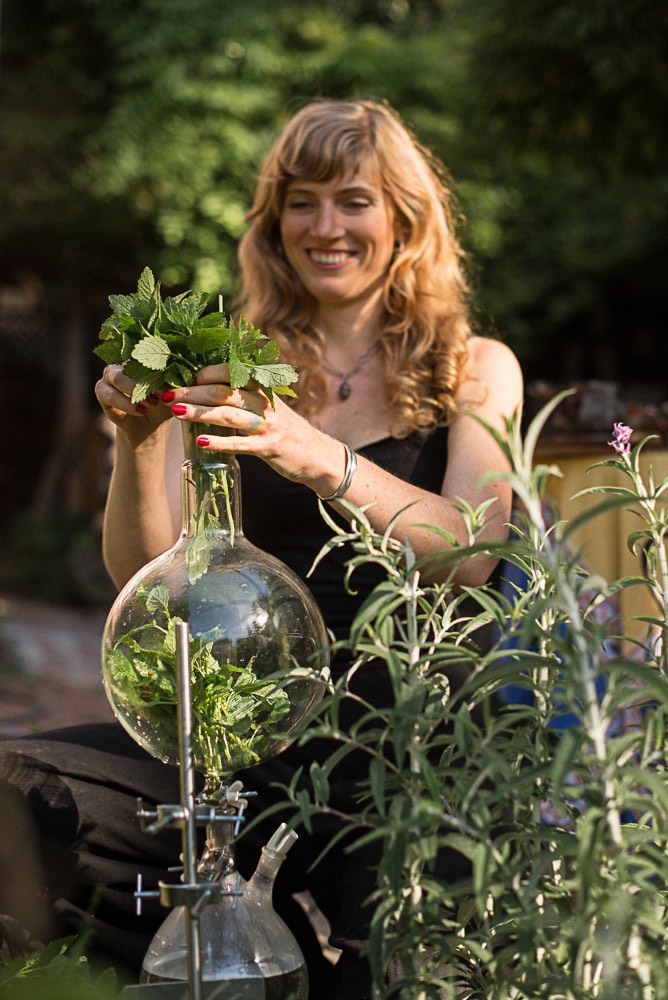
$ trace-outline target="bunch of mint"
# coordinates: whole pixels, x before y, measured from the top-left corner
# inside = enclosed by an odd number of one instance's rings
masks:
[[[222,626],[192,637],[190,651],[190,683],[193,708],[192,740],[195,763],[208,777],[218,781],[236,770],[258,762],[271,746],[276,725],[290,712],[290,699],[276,676],[258,677],[254,671],[253,657],[242,667],[225,661],[215,644],[226,636]],[[179,756],[176,668],[176,625],[184,620],[170,611],[170,595],[167,587],[160,583],[150,588],[138,587],[137,600],[153,617],[117,638],[104,653],[108,684],[113,692],[115,703],[130,720],[137,720],[158,744],[165,759],[177,760]],[[231,591],[228,603],[234,604],[235,596]]]
[[[241,317],[238,326],[221,312],[204,313],[210,297],[207,293],[185,292],[177,296],[162,299],[160,286],[147,266],[140,276],[136,293],[109,296],[109,303],[113,311],[100,329],[100,342],[95,352],[106,364],[123,364],[127,375],[136,383],[132,398],[132,403],[138,403],[165,387],[180,387],[192,384],[194,375],[206,365],[225,363],[229,365],[230,383],[234,388],[242,388],[252,380],[272,399],[274,393],[296,396],[290,386],[299,375],[292,365],[279,363],[279,347]]]

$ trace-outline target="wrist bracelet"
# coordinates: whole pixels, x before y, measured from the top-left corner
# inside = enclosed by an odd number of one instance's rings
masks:
[[[346,464],[344,476],[341,483],[338,488],[332,495],[319,498],[322,500],[328,502],[340,499],[347,492],[351,485],[352,479],[357,467],[357,455],[348,445],[344,443],[344,447],[346,455]]]

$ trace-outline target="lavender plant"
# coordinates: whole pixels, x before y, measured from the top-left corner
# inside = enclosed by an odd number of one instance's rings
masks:
[[[545,500],[545,485],[556,468],[534,463],[535,444],[559,396],[535,418],[523,439],[514,420],[497,439],[509,459],[517,509],[507,542],[491,546],[477,541],[488,512],[459,506],[470,536],[466,547],[450,544],[441,561],[451,567],[485,549],[501,559],[501,579],[482,589],[456,592],[450,580],[428,586],[409,546],[373,531],[364,513],[346,502],[347,528],[330,518],[334,545],[351,545],[350,573],[366,559],[383,565],[386,578],[362,606],[346,643],[354,663],[324,707],[318,724],[302,738],[323,734],[339,742],[339,749],[324,766],[312,765],[310,797],[294,783],[285,793],[307,824],[315,811],[329,811],[328,784],[338,760],[354,750],[367,754],[368,771],[358,809],[347,820],[347,832],[356,834],[353,850],[377,844],[377,878],[369,952],[376,998],[443,998],[579,1000],[659,1000],[668,995],[666,884],[668,880],[668,786],[665,779],[666,643],[665,495],[668,483],[641,476],[639,457],[646,440],[631,450],[629,429],[616,425],[609,464],[631,483],[586,491],[603,495],[600,503],[568,523]],[[640,521],[628,544],[646,547],[646,575],[607,583],[589,571],[571,541],[584,521],[620,504],[633,507]],[[372,660],[385,663],[395,698],[387,710],[364,704],[361,723],[346,733],[337,725],[342,700],[351,697],[350,680]],[[628,656],[614,602],[622,590],[642,581],[655,596],[657,614],[646,621],[653,640],[636,644],[637,655]],[[450,679],[465,675],[459,688]]]
[[[668,478],[656,483],[653,468],[650,464],[646,483],[640,467],[641,456],[650,441],[659,436],[653,435],[643,438],[634,449],[631,445],[633,430],[620,421],[614,425],[610,446],[618,457],[596,465],[618,470],[630,485],[612,485],[581,491],[585,494],[601,493],[616,498],[633,512],[640,522],[638,529],[629,535],[628,544],[633,553],[642,556],[646,572],[642,579],[629,579],[622,582],[624,586],[643,586],[652,593],[655,615],[645,620],[647,627],[647,641],[640,651],[648,661],[654,661],[663,676],[668,677],[668,571],[668,556],[666,552],[666,535],[668,531],[668,510],[666,506],[666,494],[668,490]]]

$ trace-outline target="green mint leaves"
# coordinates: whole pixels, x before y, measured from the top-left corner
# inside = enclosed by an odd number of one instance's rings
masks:
[[[272,741],[272,731],[290,710],[289,695],[273,677],[259,678],[253,670],[253,659],[242,667],[223,661],[216,654],[216,640],[221,637],[215,631],[193,637],[191,647],[191,695],[194,708],[192,738],[195,763],[209,777],[218,780],[261,759]],[[177,760],[179,755],[176,668],[176,624],[184,620],[169,611],[169,591],[163,583],[149,588],[138,588],[137,599],[154,618],[120,636],[106,655],[110,681],[128,717],[140,716],[152,732],[167,760]]]
[[[113,313],[103,324],[100,331],[100,343],[94,351],[106,364],[123,364],[127,375],[136,382],[131,401],[137,404],[164,386],[177,387],[190,385],[197,371],[210,364],[228,364],[232,388],[243,388],[252,380],[263,389],[272,402],[273,393],[296,396],[290,386],[299,376],[293,366],[281,363],[278,346],[240,316],[238,325],[222,312],[204,313],[209,300],[209,294],[187,291],[175,297],[162,298],[160,284],[147,266],[139,277],[137,292],[127,295],[111,295],[108,300]]]
[[[171,353],[169,345],[162,337],[151,334],[147,334],[144,339],[139,341],[132,351],[131,357],[145,367],[152,370],[164,372],[170,361]]]

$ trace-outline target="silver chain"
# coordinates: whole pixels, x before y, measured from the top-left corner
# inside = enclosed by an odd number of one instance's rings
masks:
[[[345,401],[350,397],[352,389],[348,380],[361,369],[366,362],[376,351],[380,346],[380,341],[377,341],[360,356],[351,369],[346,372],[340,371],[332,366],[323,359],[322,366],[327,372],[341,379],[341,384],[338,389],[338,395],[340,400]]]

